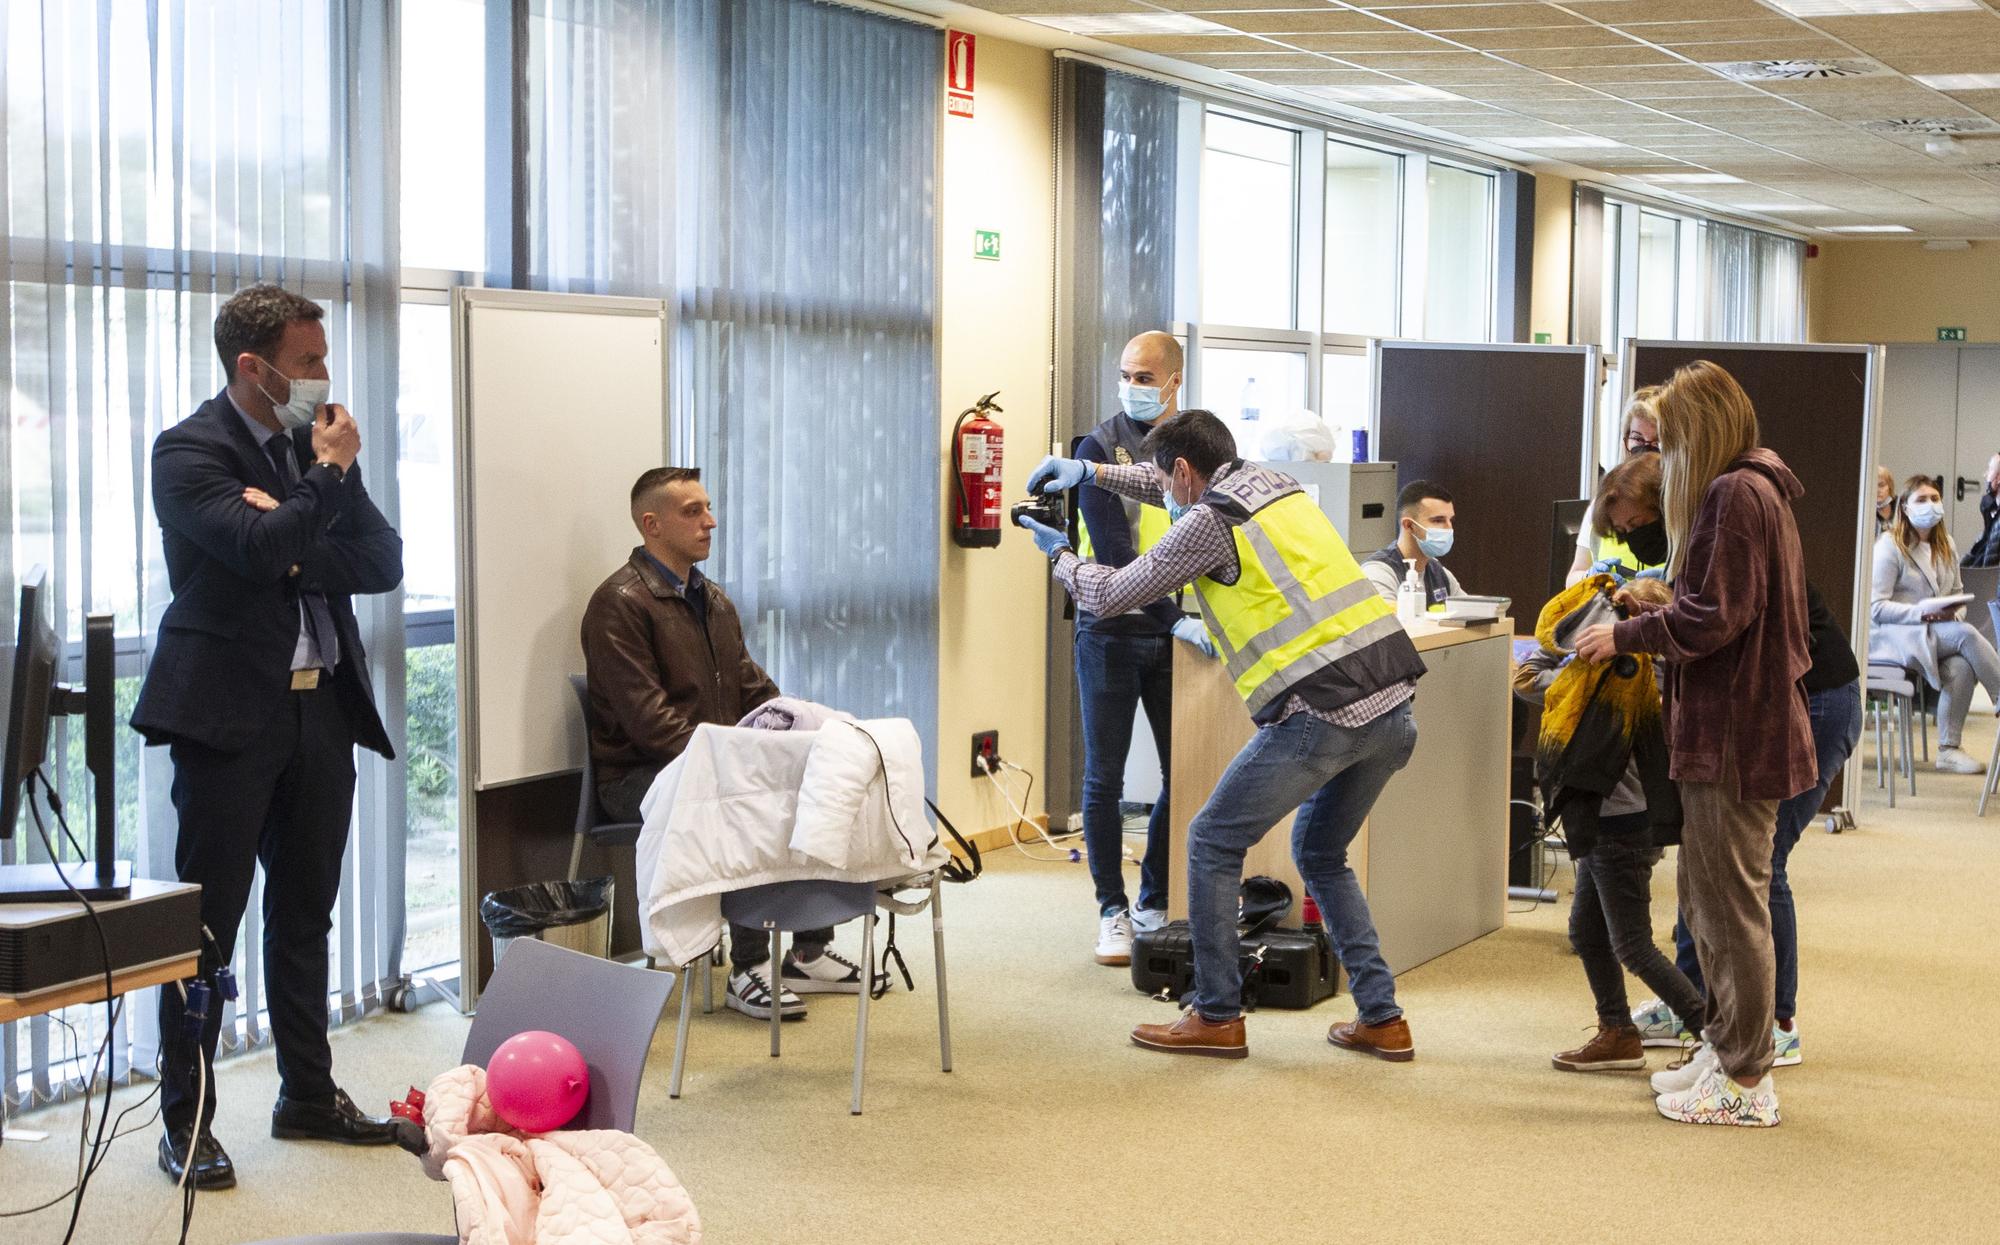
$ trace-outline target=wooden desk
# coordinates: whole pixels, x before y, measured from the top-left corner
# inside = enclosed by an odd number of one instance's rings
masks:
[[[1488,628],[1460,628],[1422,621],[1410,625],[1411,637],[1430,670],[1417,684],[1418,743],[1409,764],[1391,780],[1348,855],[1371,904],[1385,960],[1397,974],[1500,928],[1504,922],[1507,878],[1512,623],[1504,620]],[[1220,663],[1176,644],[1170,824],[1169,916],[1186,916],[1186,828],[1230,762],[1256,729]],[[1290,814],[1246,854],[1245,876],[1266,875],[1286,882],[1301,906],[1305,891],[1290,855]],[[1297,907],[1286,924],[1299,925]]]
[[[103,1002],[104,987],[101,977],[92,981],[19,996],[0,995],[0,1023],[18,1020],[76,1005]],[[150,965],[113,972],[113,992],[120,995],[136,990],[190,978],[198,972],[199,954],[191,954]]]

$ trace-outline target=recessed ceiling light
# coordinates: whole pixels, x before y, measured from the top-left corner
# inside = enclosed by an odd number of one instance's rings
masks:
[[[1741,183],[1744,179],[1728,174],[1708,172],[1706,173],[1658,173],[1633,175],[1634,180],[1663,185],[1704,185]]]
[[[1864,234],[1862,233],[1909,233],[1914,231],[1908,227],[1899,225],[1850,225],[1825,227],[1827,232]]]
[[[1572,136],[1514,137],[1493,138],[1485,140],[1499,145],[1529,149],[1557,149],[1618,148],[1626,145],[1611,139],[1590,135],[1574,135]]]
[[[1977,0],[1769,0],[1774,6],[1797,17],[1827,17],[1893,15],[1966,11],[1977,10],[1983,6]]]
[[[1889,73],[1888,67],[1867,59],[1788,59],[1710,63],[1706,66],[1723,76],[1740,81],[1792,81],[1877,76]]]
[[[1085,36],[1181,34],[1234,34],[1238,32],[1229,27],[1189,15],[1159,12],[1136,12],[1128,14],[1066,14],[1020,15],[1021,20]]]
[[[1415,84],[1393,84],[1389,85],[1313,86],[1297,88],[1303,92],[1332,100],[1350,102],[1407,102],[1445,100],[1459,100],[1463,97],[1437,88]]]
[[[1988,90],[2000,90],[2000,74],[1976,73],[1913,75],[1914,80],[1922,85],[1944,92],[1958,92]]]

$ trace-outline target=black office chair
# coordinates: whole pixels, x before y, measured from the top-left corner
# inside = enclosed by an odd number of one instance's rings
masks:
[[[614,822],[605,817],[597,797],[594,764],[587,741],[593,733],[594,720],[585,675],[573,674],[568,677],[581,710],[586,739],[583,759],[582,782],[575,822],[573,843],[567,876],[571,882],[578,879],[583,851],[586,844],[610,847],[630,847],[636,844],[642,827],[640,822]]]

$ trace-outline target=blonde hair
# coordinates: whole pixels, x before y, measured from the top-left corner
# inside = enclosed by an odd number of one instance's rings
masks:
[[[1913,564],[1921,564],[1916,552],[1917,546],[1926,542],[1925,538],[1909,520],[1903,505],[1919,487],[1926,487],[1943,494],[1935,479],[1919,474],[1909,478],[1895,499],[1895,508],[1889,529],[1898,548]],[[1930,554],[1936,566],[1956,561],[1955,549],[1946,524],[1941,521],[1929,531]]]
[[[1645,386],[1635,391],[1628,402],[1623,415],[1620,446],[1629,446],[1633,425],[1637,419],[1643,418],[1654,424],[1657,438],[1658,418],[1654,403],[1660,391],[1660,386]],[[1629,448],[1625,453],[1630,454]]]
[[[1636,599],[1656,605],[1669,605],[1672,600],[1672,589],[1663,581],[1656,579],[1633,579],[1625,585],[1625,590]]]
[[[1759,431],[1754,409],[1743,389],[1726,370],[1709,360],[1697,360],[1678,369],[1652,400],[1661,443],[1663,516],[1670,544],[1668,579],[1677,581],[1684,570],[1688,541],[1708,488],[1734,461],[1759,444]]]

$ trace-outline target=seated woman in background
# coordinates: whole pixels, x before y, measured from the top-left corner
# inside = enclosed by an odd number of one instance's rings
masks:
[[[1937,770],[1950,773],[1983,774],[1985,765],[1959,747],[1975,681],[2000,705],[2000,653],[1970,625],[1960,620],[1964,604],[1945,604],[1937,599],[1963,593],[1962,578],[1949,533],[1944,529],[1941,492],[1929,477],[1913,476],[1907,483],[1891,525],[1877,539],[1874,549],[1869,660],[1920,671],[1928,685],[1939,690]]]
[[[1896,511],[1896,492],[1894,478],[1888,467],[1879,465],[1876,469],[1876,507],[1875,511],[1876,529],[1878,536],[1887,531],[1893,522]]]

